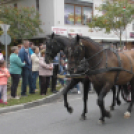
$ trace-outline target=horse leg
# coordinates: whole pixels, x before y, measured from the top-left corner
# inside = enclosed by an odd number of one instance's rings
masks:
[[[73,111],[72,107],[70,107],[67,101],[67,94],[78,82],[82,79],[72,79],[71,81],[63,91],[64,99],[64,106],[68,109],[66,110],[70,113],[74,112]]]
[[[117,105],[120,106],[121,104],[120,96],[121,86],[118,86],[117,97],[116,101],[117,99]]]
[[[87,78],[85,78],[83,82],[84,88],[84,97],[83,95],[84,107],[83,112],[81,116],[81,119],[84,120],[86,119],[86,115],[85,115],[87,112],[87,106],[88,96],[89,88],[89,84],[90,80]]]
[[[110,88],[111,90],[111,85],[107,84],[102,88],[102,89],[99,95],[98,100],[98,106],[100,107],[101,115],[100,119],[99,120],[100,123],[104,123],[105,122],[104,118],[106,117],[110,118],[111,116],[110,112],[105,109],[104,100],[103,101],[104,98],[107,94],[109,90]]]
[[[116,106],[116,87],[114,85],[112,89],[113,95],[113,99],[112,103],[110,107],[110,110],[114,110],[114,106]]]
[[[133,106],[134,100],[134,78],[132,78],[131,82],[130,80],[131,88],[131,102],[130,103],[127,111],[124,115],[125,118],[129,118],[131,115],[131,111]]]

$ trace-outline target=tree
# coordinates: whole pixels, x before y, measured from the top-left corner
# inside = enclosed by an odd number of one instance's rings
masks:
[[[105,13],[100,16],[98,15],[93,16],[92,22],[89,25],[90,28],[102,30],[104,29],[107,34],[108,32],[108,34],[112,31],[119,36],[120,40],[120,45],[121,47],[122,35],[123,31],[125,31],[129,23],[130,24],[133,20],[134,10],[134,6],[127,1],[129,0],[106,0],[105,4],[100,5],[100,7],[98,7],[98,10]]]
[[[32,38],[32,37],[37,35],[38,33],[43,32],[41,28],[39,27],[41,23],[40,19],[39,18],[40,16],[38,11],[33,7],[21,7],[17,8],[12,6],[2,5],[0,8],[1,9],[0,12],[0,20],[4,23],[10,25],[10,30],[8,32],[14,40],[15,39],[23,39]]]

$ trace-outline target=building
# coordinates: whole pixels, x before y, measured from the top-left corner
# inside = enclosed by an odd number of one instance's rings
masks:
[[[8,1],[19,8],[19,6],[33,6],[39,11],[41,15],[40,18],[42,22],[41,27],[43,29],[44,33],[39,35],[33,38],[43,38],[47,35],[51,34],[52,32],[53,31],[58,34],[64,35],[69,37],[70,36],[74,36],[77,34],[90,37],[95,40],[101,42],[119,42],[119,39],[117,35],[113,32],[110,33],[112,34],[105,34],[105,32],[101,31],[93,31],[86,25],[91,21],[93,13],[94,14],[102,14],[96,10],[97,7],[105,1],[103,0],[6,0]],[[128,25],[127,29],[128,30],[123,32],[122,40],[125,42],[129,42],[127,46],[128,46],[129,49],[132,45],[134,40],[134,23]],[[130,1],[133,2],[132,0]]]

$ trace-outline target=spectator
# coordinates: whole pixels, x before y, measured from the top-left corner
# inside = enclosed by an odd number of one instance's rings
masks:
[[[25,66],[22,70],[22,79],[21,94],[22,96],[26,96],[26,90],[28,83],[29,85],[29,93],[31,94],[35,94],[34,89],[32,85],[32,65],[31,58],[29,50],[29,42],[28,40],[24,40],[23,44],[24,46],[19,52],[19,57],[20,57],[22,62],[24,63],[24,61],[26,65]]]
[[[52,77],[53,71],[53,64],[52,63],[48,64],[46,64],[44,59],[45,57],[45,50],[42,50],[41,52],[41,56],[39,62],[39,75],[41,86],[40,94],[42,95],[46,95],[48,87],[49,87],[50,79],[51,75]]]
[[[36,87],[36,82],[39,75],[39,47],[35,46],[33,49],[33,53],[34,52],[31,56],[32,62],[32,78],[34,91],[34,93],[37,88]]]
[[[3,54],[1,48],[0,51],[0,60],[4,60]]]
[[[52,86],[51,90],[53,93],[57,93],[59,91],[56,90],[57,80],[57,75],[59,71],[59,57],[57,55],[54,59],[53,68],[52,82]]]
[[[40,43],[39,45],[39,49],[40,51],[43,50],[43,43]]]
[[[10,75],[7,68],[6,69],[4,60],[2,61],[0,61],[0,92],[3,98],[3,99],[4,100],[0,99],[0,103],[5,103],[3,104],[7,105],[7,83],[8,79],[10,76]]]
[[[16,97],[17,91],[17,89],[19,82],[22,70],[22,67],[26,66],[25,65],[25,63],[22,63],[20,58],[18,57],[18,53],[19,51],[17,46],[15,46],[11,48],[12,54],[10,56],[10,71],[12,83],[11,84],[11,98],[16,99],[20,99],[17,95]]]
[[[34,44],[33,43],[33,42],[30,42],[29,45],[29,50],[31,56],[34,52],[33,51]]]

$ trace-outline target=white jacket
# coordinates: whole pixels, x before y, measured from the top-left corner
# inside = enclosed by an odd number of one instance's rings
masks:
[[[32,64],[32,71],[39,71],[39,56],[37,56],[34,52],[31,56]]]

